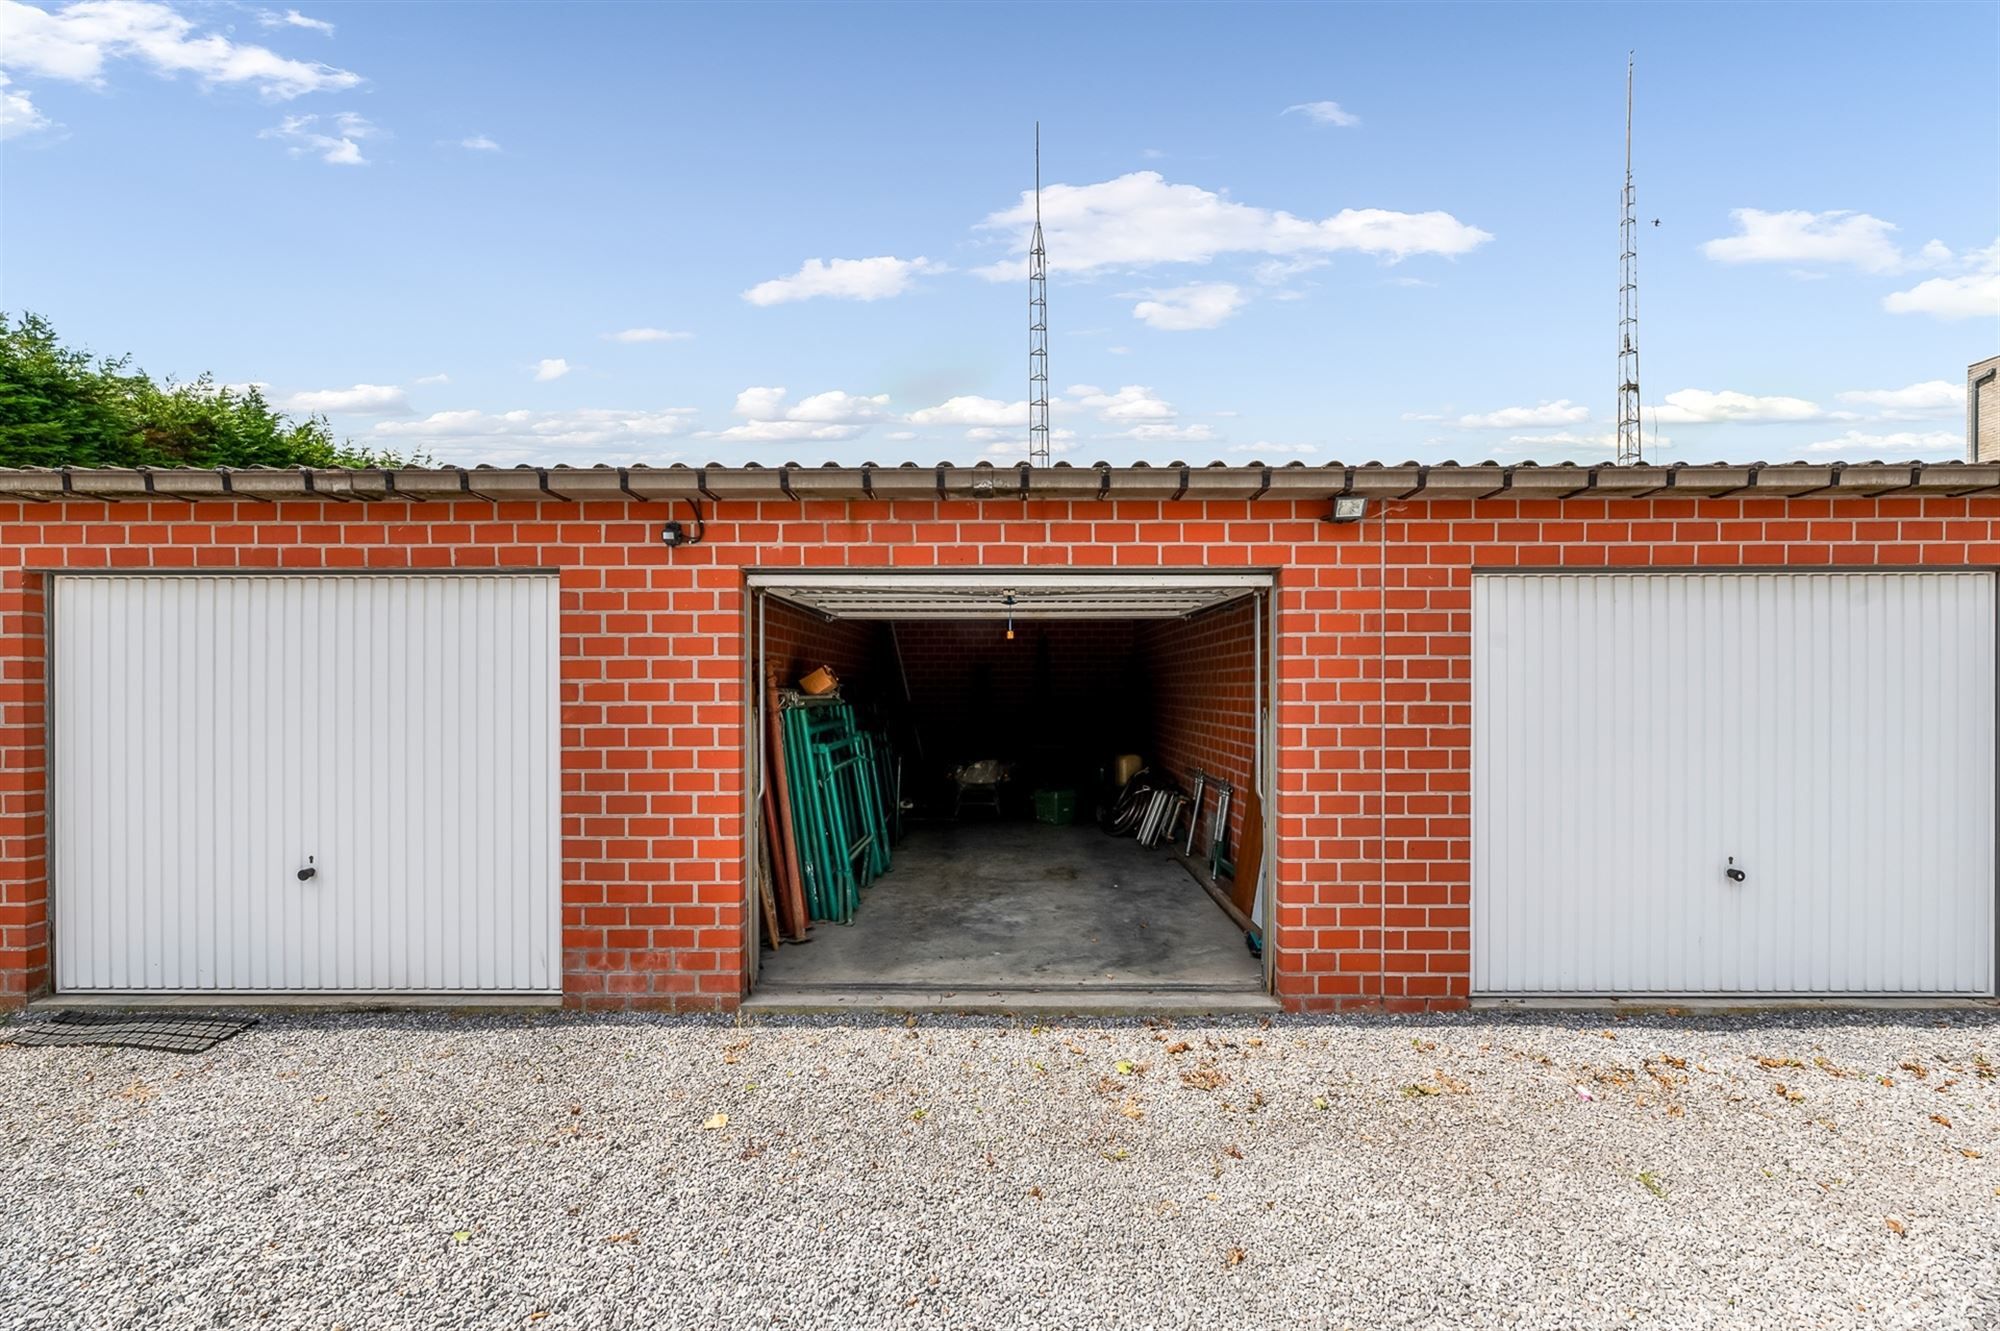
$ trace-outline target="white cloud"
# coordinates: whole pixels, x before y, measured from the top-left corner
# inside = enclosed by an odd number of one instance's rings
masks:
[[[1322,256],[1309,255],[1285,259],[1271,259],[1260,262],[1252,270],[1252,275],[1259,284],[1272,286],[1280,285],[1294,277],[1326,266],[1332,261]]]
[[[1282,443],[1258,442],[1232,445],[1229,451],[1236,453],[1245,453],[1255,455],[1309,455],[1319,453],[1320,445],[1305,443]]]
[[[926,426],[1010,427],[1025,428],[1028,423],[1028,404],[1025,400],[1009,403],[974,395],[952,397],[936,407],[920,409],[911,413],[908,418],[911,423]]]
[[[870,301],[900,295],[918,274],[947,271],[946,266],[921,257],[907,260],[887,255],[863,259],[806,260],[795,274],[762,282],[742,293],[743,299],[761,307],[821,297]]]
[[[1461,415],[1456,424],[1466,428],[1493,428],[1516,429],[1539,426],[1554,426],[1584,422],[1590,418],[1590,410],[1567,399],[1545,401],[1534,407],[1509,407],[1485,413]],[[1409,416],[1405,419],[1432,419],[1428,417]]]
[[[150,0],[83,0],[52,12],[12,0],[0,0],[0,63],[19,73],[102,86],[106,64],[115,59],[128,59],[148,66],[161,75],[189,74],[206,85],[248,85],[271,100],[289,100],[309,93],[346,90],[363,82],[359,75],[318,62],[289,59],[261,46],[234,42],[218,33],[197,34],[196,25],[168,5]]]
[[[1494,455],[1543,455],[1571,453],[1586,454],[1614,454],[1618,443],[1616,431],[1586,432],[1561,430],[1556,431],[1509,435],[1504,442],[1491,450]],[[1643,446],[1649,455],[1655,450],[1667,450],[1673,447],[1673,437],[1657,432],[1649,415],[1645,420]],[[1446,441],[1427,441],[1441,444]]]
[[[1157,172],[1141,171],[1091,185],[1051,185],[1043,190],[1042,213],[1052,271],[1087,272],[1115,266],[1205,262],[1224,254],[1307,255],[1354,251],[1394,261],[1418,254],[1458,255],[1472,250],[1492,237],[1444,212],[1408,213],[1377,209],[1349,209],[1317,221],[1243,204],[1197,186],[1170,184]],[[1034,216],[1033,194],[1028,191],[1014,207],[988,216],[977,229],[1010,233],[1014,252],[1025,255]],[[1024,275],[1024,262],[1016,258],[974,270],[993,281],[1013,281]]]
[[[1314,124],[1339,127],[1351,127],[1361,124],[1360,118],[1344,110],[1336,101],[1315,101],[1288,106],[1282,114],[1288,115],[1296,113],[1303,115]]]
[[[787,407],[788,390],[784,387],[756,386],[740,391],[733,411],[747,423],[718,431],[704,432],[701,437],[748,443],[800,441],[838,441],[854,438],[876,423],[890,419],[887,394],[864,396],[833,390],[809,396]]]
[[[630,344],[685,340],[692,339],[693,333],[673,331],[650,327],[634,327],[601,335],[603,340]]]
[[[365,415],[399,414],[409,410],[405,391],[400,387],[388,385],[356,384],[350,388],[302,391],[291,395],[277,404],[286,410],[313,413],[341,413]]]
[[[1213,440],[1217,437],[1212,427],[1204,424],[1185,425],[1147,422],[1135,425],[1124,431],[1118,432],[1118,436],[1146,442],[1204,442]]]
[[[1962,433],[1951,431],[1902,432],[1884,434],[1873,434],[1850,430],[1840,437],[1807,444],[1808,451],[1861,453],[1874,457],[1890,454],[1922,454],[1944,459],[1955,459],[1963,455],[1965,444]]]
[[[360,141],[381,136],[382,131],[360,115],[344,111],[331,117],[330,122],[317,115],[286,116],[278,126],[262,131],[258,137],[286,142],[291,156],[317,153],[325,163],[339,165],[368,165],[359,147]]]
[[[1786,396],[1757,396],[1729,390],[1717,391],[1686,389],[1667,394],[1663,402],[1643,411],[1642,417],[1645,421],[1675,424],[1798,422],[1822,419],[1853,419],[1852,413],[1828,413],[1812,401]]]
[[[292,27],[315,31],[330,36],[335,32],[335,25],[330,22],[305,16],[295,9],[289,9],[281,13],[269,10],[258,11],[258,20],[261,26],[269,28]]]
[[[888,394],[864,396],[853,395],[837,389],[809,396],[784,412],[785,418],[799,421],[841,423],[865,423],[883,419],[887,416]]]
[[[1837,395],[1842,401],[1880,408],[1885,419],[1907,419],[1962,410],[1967,396],[1964,384],[1940,380],[1930,380],[1898,389],[1845,391]]]
[[[1709,259],[1729,263],[1774,262],[1778,263],[1851,266],[1870,273],[1890,273],[1902,270],[1908,260],[1891,237],[1897,226],[1864,213],[1840,210],[1816,213],[1803,210],[1772,212],[1747,207],[1730,212],[1739,227],[1736,235],[1707,241],[1701,248]]]
[[[1123,345],[1110,345],[1104,349],[1109,354],[1122,356],[1131,354],[1131,348]]]
[[[1123,386],[1114,394],[1107,394],[1092,385],[1078,385],[1068,389],[1066,395],[1078,405],[1095,411],[1101,420],[1112,423],[1160,421],[1174,420],[1178,414],[1172,405],[1159,398],[1150,388],[1134,385]]]
[[[901,430],[888,433],[885,437],[889,440],[897,442],[906,442],[919,438],[918,431]]]
[[[535,382],[550,382],[561,378],[570,373],[572,368],[564,358],[544,358],[538,361],[533,376]]]
[[[992,457],[1025,457],[1028,450],[1028,441],[1023,439],[993,441],[983,450],[986,455]],[[1073,444],[1066,439],[1052,438],[1049,447],[1050,455],[1060,455],[1072,451]]]
[[[435,374],[420,377],[412,381],[417,385],[441,385],[449,382],[448,374],[440,372]]]
[[[12,87],[5,73],[0,73],[0,141],[45,131],[55,124],[33,104],[30,94]]]
[[[590,409],[489,413],[476,409],[438,412],[418,420],[378,422],[371,431],[377,442],[400,450],[429,452],[441,463],[546,464],[568,462],[577,464],[653,462],[670,461],[679,454],[661,449],[662,442],[688,430],[693,408],[669,408],[649,411]]]
[[[706,432],[701,436],[743,443],[767,443],[802,441],[833,442],[851,439],[862,433],[866,427],[853,424],[819,424],[808,422],[778,420],[774,421],[753,421],[719,431]]]
[[[1230,283],[1201,283],[1144,293],[1148,296],[1133,307],[1133,315],[1151,327],[1164,331],[1189,331],[1213,328],[1230,318],[1247,300],[1240,288]]]
[[[1611,431],[1600,433],[1582,434],[1569,431],[1556,431],[1551,433],[1510,435],[1505,442],[1510,446],[1537,445],[1564,447],[1615,449],[1617,442],[1617,434]],[[1645,441],[1648,447],[1656,442],[1665,443],[1649,437]]]
[[[1441,422],[1447,419],[1445,413],[1431,413],[1405,412],[1401,414],[1400,419],[1407,422]]]
[[[1891,293],[1883,299],[1883,308],[1892,314],[1919,313],[1946,320],[2000,317],[2000,240],[1993,245],[1965,256],[1972,270],[1956,276],[1929,279],[1908,290]]]
[[[459,141],[459,146],[470,151],[496,153],[501,151],[500,145],[493,139],[483,134],[475,134],[464,138]]]

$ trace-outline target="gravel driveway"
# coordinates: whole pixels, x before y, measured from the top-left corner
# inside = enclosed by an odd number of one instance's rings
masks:
[[[419,1015],[279,1016],[202,1056],[0,1046],[0,1326],[11,1327],[1020,1327],[2000,1327],[2000,1013],[1962,1012],[1726,1017],[1547,1015],[1208,1023],[1015,1024],[1000,1019],[849,1022]]]

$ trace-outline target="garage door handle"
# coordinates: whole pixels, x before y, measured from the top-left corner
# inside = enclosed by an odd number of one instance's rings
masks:
[[[1728,859],[1728,866],[1725,870],[1726,877],[1737,884],[1745,881],[1747,877],[1746,871],[1739,867],[1735,866],[1733,856]]]
[[[313,862],[313,857],[309,856],[307,866],[300,868],[297,872],[297,879],[303,883],[316,877],[317,870]]]

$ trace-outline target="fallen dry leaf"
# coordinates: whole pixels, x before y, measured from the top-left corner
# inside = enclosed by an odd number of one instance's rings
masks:
[[[1943,1114],[1931,1114],[1930,1119],[1933,1123],[1946,1128],[1950,1128],[1953,1126],[1951,1120]]]
[[[1223,1085],[1226,1079],[1220,1072],[1212,1067],[1204,1065],[1181,1073],[1181,1080],[1184,1085],[1194,1089],[1212,1091]]]
[[[701,1125],[703,1130],[712,1131],[726,1128],[729,1122],[729,1116],[725,1113],[717,1113],[706,1119]]]
[[[604,1236],[602,1241],[608,1244],[615,1243],[628,1243],[636,1241],[639,1232],[636,1228],[625,1232]]]
[[[1126,1097],[1120,1104],[1118,1108],[1120,1114],[1130,1120],[1137,1121],[1143,1118],[1143,1111],[1136,1101],[1130,1097]]]
[[[1900,1236],[1906,1233],[1904,1225],[1895,1218],[1891,1217],[1885,1219],[1885,1224],[1890,1231]]]
[[[1240,1247],[1232,1247],[1227,1250],[1224,1256],[1225,1266],[1234,1267],[1240,1265],[1247,1257],[1246,1251]]]

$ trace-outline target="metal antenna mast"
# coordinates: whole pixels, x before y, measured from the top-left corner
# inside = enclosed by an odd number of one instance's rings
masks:
[[[1638,323],[1637,233],[1631,147],[1633,67],[1632,55],[1628,52],[1625,158],[1626,171],[1622,197],[1621,262],[1616,459],[1617,464],[1636,464],[1644,461],[1639,378]]]
[[[1046,298],[1047,260],[1041,217],[1041,182],[1038,121],[1035,127],[1035,220],[1029,256],[1029,434],[1028,459],[1031,466],[1048,467],[1051,461],[1049,418],[1048,327]]]

